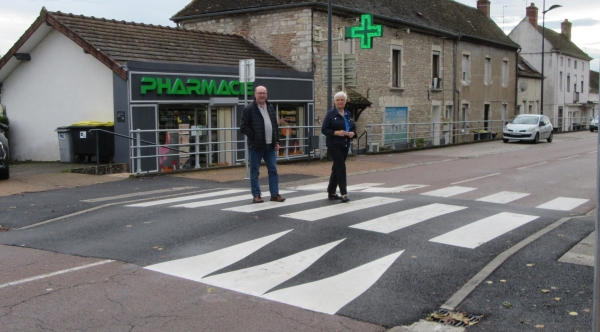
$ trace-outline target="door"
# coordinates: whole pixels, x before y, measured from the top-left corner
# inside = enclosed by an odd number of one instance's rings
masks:
[[[156,130],[158,125],[157,120],[157,105],[137,105],[135,106],[131,106],[131,130]],[[136,159],[132,159],[131,168],[134,172],[158,172],[158,157],[145,157],[145,158]],[[152,145],[156,145],[158,141],[158,136],[156,132],[150,133],[141,133],[140,137],[142,141],[139,151],[142,157],[147,156],[158,156],[158,149],[155,147],[151,147],[143,148],[143,146]],[[131,156],[138,156],[138,149],[132,149]],[[133,146],[137,145],[135,140],[131,142]]]

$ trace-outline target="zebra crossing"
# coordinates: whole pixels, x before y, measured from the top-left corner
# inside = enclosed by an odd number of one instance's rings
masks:
[[[298,276],[347,239],[343,238],[294,253],[268,262],[231,271],[218,273],[228,267],[294,233],[293,228],[285,231],[268,235],[214,251],[194,256],[163,262],[145,267],[147,269],[258,297],[328,314],[334,314],[372,287],[393,264],[402,264],[400,257],[407,248],[390,253],[336,275],[277,290],[279,286]],[[411,208],[403,208],[402,203],[409,199],[378,196],[377,194],[400,193],[428,187],[420,184],[408,184],[391,188],[381,187],[381,183],[367,183],[352,185],[352,192],[373,193],[371,197],[355,199],[348,204],[327,201],[323,193],[327,183],[320,183],[281,190],[288,197],[284,203],[268,202],[260,204],[249,204],[249,191],[244,189],[226,189],[184,197],[153,200],[125,206],[129,208],[165,207],[190,209],[223,205],[222,210],[243,213],[252,213],[269,210],[287,211],[278,215],[283,218],[312,223],[325,223],[337,216],[353,212],[389,206],[399,207],[399,211],[349,225],[350,229],[387,235],[416,225],[434,221],[438,218],[469,210],[467,206],[437,203]],[[500,212],[462,225],[429,238],[429,243],[473,250],[535,220],[541,216],[506,212]],[[568,211],[586,203],[586,199],[558,197],[535,208]],[[503,191],[475,200],[489,203],[506,204],[531,195],[527,193]],[[425,196],[446,198],[477,190],[472,187],[450,186],[420,193]],[[305,191],[320,191],[316,194]],[[317,201],[325,202],[314,206]]]

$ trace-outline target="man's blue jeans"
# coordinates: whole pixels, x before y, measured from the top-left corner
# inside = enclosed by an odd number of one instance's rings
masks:
[[[279,194],[278,185],[278,177],[276,161],[276,153],[274,144],[268,144],[266,150],[260,150],[249,148],[250,160],[250,179],[251,189],[253,197],[261,194],[259,182],[259,171],[262,159],[264,159],[268,171],[269,183],[269,190],[272,197]]]

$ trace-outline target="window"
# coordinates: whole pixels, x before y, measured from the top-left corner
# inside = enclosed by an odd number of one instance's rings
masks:
[[[560,60],[560,66],[563,67],[564,65],[564,59],[561,55]]]
[[[583,75],[581,79],[581,83],[580,87],[581,85],[581,90],[580,90],[583,94],[584,90],[584,79]]]
[[[577,60],[575,60],[574,63],[574,69],[577,69]]]
[[[491,83],[491,58],[486,57],[485,59],[484,72],[484,84],[486,85],[490,85]]]
[[[569,59],[567,60],[568,66],[568,68],[571,68],[571,59]]]
[[[463,84],[468,84],[470,81],[470,55],[466,54],[463,54],[462,59],[462,80]]]
[[[503,60],[502,67],[502,83],[503,87],[508,87],[509,73],[509,64],[508,60]]]
[[[570,76],[571,75],[567,74],[567,83],[566,81],[567,92],[570,92],[570,85],[571,83]]]
[[[440,52],[438,51],[433,51],[432,58],[432,85],[433,89],[440,89],[441,87],[440,72]]]
[[[563,89],[563,73],[561,70],[559,73],[559,81],[558,83],[559,87],[559,91],[562,91]]]
[[[401,88],[402,86],[402,53],[401,49],[392,49],[392,87],[397,88]]]

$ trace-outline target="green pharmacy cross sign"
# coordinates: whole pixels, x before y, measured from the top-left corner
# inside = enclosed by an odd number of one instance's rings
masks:
[[[373,16],[370,14],[361,14],[361,26],[347,27],[345,29],[345,38],[360,38],[360,42],[361,48],[366,49],[371,49],[373,45],[373,37],[381,37],[383,34],[383,25],[373,25]]]

